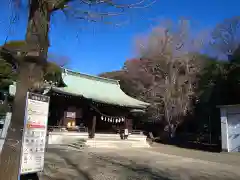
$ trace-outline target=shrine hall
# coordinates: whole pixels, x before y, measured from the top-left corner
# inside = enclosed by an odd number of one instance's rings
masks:
[[[48,125],[49,132],[51,136],[49,142],[55,143],[55,141],[59,141],[59,138],[73,137],[78,138],[81,136],[85,139],[92,139],[100,137],[119,139],[122,131],[128,129],[129,139],[137,137],[141,139],[147,139],[141,132],[137,135],[133,133],[132,124],[134,116],[133,115],[144,113],[149,104],[131,97],[126,94],[121,90],[119,81],[115,80],[81,73],[66,69],[63,69],[62,76],[62,82],[60,86],[52,86],[45,90],[44,94],[51,97],[50,98]]]

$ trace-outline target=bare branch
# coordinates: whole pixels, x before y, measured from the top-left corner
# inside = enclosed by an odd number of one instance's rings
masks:
[[[66,7],[66,3],[64,8],[61,8],[63,12],[68,19],[73,18],[79,20],[83,20],[89,22],[94,22],[94,23],[98,22],[109,25],[120,26],[129,23],[129,20],[118,23],[114,23],[110,20],[105,20],[108,18],[116,16],[122,16],[126,14],[126,10],[128,9],[139,8],[147,8],[154,4],[157,1],[151,0],[143,0],[130,4],[118,4],[115,2],[111,0],[79,0],[79,2],[76,1],[76,0],[72,0],[73,3],[69,3]],[[99,12],[93,7],[113,7],[112,11],[110,11],[104,12],[103,10]]]
[[[52,12],[60,9],[64,9],[64,8],[68,7],[67,4],[72,1],[74,0],[47,0],[48,6],[49,11]]]
[[[168,27],[164,28],[155,28],[145,42],[140,42],[140,52],[144,60],[145,66],[145,73],[150,73],[154,80],[153,81],[150,86],[143,90],[141,95],[144,96],[151,94],[153,101],[151,104],[157,109],[161,108],[156,105],[155,101],[159,99],[157,94],[161,94],[160,102],[162,100],[164,107],[165,121],[172,132],[182,121],[183,117],[191,110],[191,100],[194,90],[195,77],[199,70],[196,63],[197,58],[195,52],[200,52],[200,44],[203,44],[202,41],[199,43],[192,39],[189,33],[189,22],[185,20],[181,20],[177,26],[172,28]],[[163,81],[158,81],[159,77],[163,79]],[[198,48],[194,48],[195,44]]]
[[[157,1],[155,0],[150,0],[150,2],[147,2],[147,0],[141,0],[137,2],[129,4],[120,4],[116,3],[112,0],[78,0],[80,2],[77,2],[84,5],[93,6],[103,4],[114,7],[114,8],[119,9],[129,9],[133,8],[138,9],[143,8],[147,8],[154,4]],[[48,0],[49,8],[50,11],[55,11],[59,9],[64,9],[68,7],[69,7],[68,4],[69,2],[73,2],[77,0],[49,0]]]
[[[145,8],[149,7],[155,3],[157,1],[155,0],[151,0],[150,2],[146,3],[146,0],[141,0],[134,3],[128,4],[120,4],[116,3],[112,0],[94,0],[96,1],[88,0],[79,0],[85,4],[90,5],[106,4],[112,6],[116,8],[124,8],[122,9],[129,8]]]
[[[119,14],[115,13],[117,14],[112,14],[108,15],[107,13],[103,14],[105,13],[99,14],[94,12],[92,15],[90,12],[85,11],[85,15],[83,12],[83,14],[77,13],[75,15],[67,14],[69,13],[65,10],[63,10],[63,12],[66,18],[68,19],[73,18],[77,20],[81,20],[92,23],[99,23],[97,22],[102,23],[108,25],[121,26],[125,24],[129,23],[129,21],[125,21],[120,23],[113,23],[115,22],[105,20],[104,16],[105,17],[107,17],[120,15],[120,12]]]
[[[115,3],[111,0],[103,0],[102,3],[105,3],[114,7],[119,8],[139,8],[137,9],[142,8],[147,8],[154,4],[156,1],[157,0],[153,0],[148,3],[146,3],[146,0],[141,0],[135,3],[129,4],[119,4]]]
[[[223,54],[227,56],[232,55],[234,51],[235,51],[239,44],[240,36],[240,16],[237,16],[226,20],[220,24],[213,30],[212,35],[212,47],[219,53]]]

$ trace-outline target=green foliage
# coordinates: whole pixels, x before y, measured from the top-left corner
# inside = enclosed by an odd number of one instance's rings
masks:
[[[199,85],[199,91],[201,94],[200,98],[202,102],[208,102],[213,101],[212,103],[216,105],[222,105],[239,103],[240,101],[240,96],[238,92],[239,92],[240,88],[240,61],[239,57],[236,57],[229,61],[222,61],[214,60],[210,59],[206,65],[206,66],[202,72]]]
[[[53,62],[48,62],[45,72],[44,77],[44,79],[48,81],[49,83],[50,81],[53,82],[59,83],[61,80],[62,69],[55,63]]]
[[[3,46],[8,49],[20,49],[26,45],[27,44],[26,41],[20,40],[16,41],[10,41],[6,42]]]
[[[215,87],[216,86],[221,82],[223,82],[226,77],[226,62],[220,61],[213,59],[209,59],[206,63],[200,75],[199,80],[198,90],[201,100],[205,102],[208,102],[212,94]]]
[[[1,51],[0,62],[0,89],[3,90],[8,90],[9,85],[13,83],[13,81],[17,81],[17,69],[18,63],[22,62],[18,60],[16,56],[13,56],[18,52],[22,52],[26,43],[25,41],[9,41],[3,45]],[[57,83],[61,82],[61,75],[62,71],[60,66],[55,62],[48,61],[46,66],[45,68],[44,79],[49,82]]]
[[[0,89],[2,89],[7,90],[9,85],[13,83],[12,82],[16,80],[17,75],[16,71],[12,68],[12,65],[2,58],[0,56]]]

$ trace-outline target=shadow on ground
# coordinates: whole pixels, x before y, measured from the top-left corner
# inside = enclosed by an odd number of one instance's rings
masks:
[[[138,164],[131,160],[121,157],[107,157],[101,156],[94,154],[91,155],[94,156],[102,161],[102,162],[109,163],[115,166],[121,167],[126,170],[129,171],[133,172],[148,178],[150,180],[171,180],[168,178],[168,174],[166,172],[160,171],[159,170],[155,172],[154,173],[153,169],[145,165]],[[127,162],[128,164],[125,163]]]
[[[129,180],[143,180],[141,179],[150,180],[170,180],[167,173],[159,170],[154,170],[146,165],[137,164],[133,161],[123,157],[105,156],[93,153],[79,152],[80,156],[78,157],[70,156],[68,152],[62,152],[56,149],[52,149],[48,151],[51,155],[46,160],[45,167],[49,169],[41,176],[40,180],[81,180],[96,180],[107,179],[112,180],[110,179]],[[50,168],[52,163],[54,163],[54,167]],[[55,158],[52,157],[55,156]]]
[[[30,174],[22,175],[20,176],[20,180],[39,180],[39,175],[38,177],[37,173],[32,173],[34,174]]]

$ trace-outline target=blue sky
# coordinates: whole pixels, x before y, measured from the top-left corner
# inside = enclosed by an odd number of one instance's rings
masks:
[[[233,16],[240,15],[239,10],[240,4],[240,0],[203,0],[199,1],[187,0],[157,0],[157,2],[150,8],[143,10],[133,11],[124,16],[124,20],[128,20],[131,22],[119,27],[115,27],[102,24],[87,24],[82,22],[78,22],[74,20],[67,21],[60,12],[53,15],[51,23],[51,30],[50,34],[51,46],[49,50],[50,52],[60,56],[66,56],[70,58],[69,67],[74,70],[90,74],[97,74],[108,71],[117,70],[121,68],[125,60],[136,56],[134,45],[134,38],[140,34],[147,33],[153,26],[157,25],[157,19],[169,19],[176,20],[183,17],[191,19],[198,24],[199,28],[211,28],[218,23],[225,19]],[[5,0],[1,2],[0,29],[0,44],[3,44],[7,37],[7,40],[17,40],[24,39],[27,18],[27,14],[21,13],[25,10],[22,10],[17,21],[10,26],[10,19],[12,11],[8,4],[9,0]],[[118,18],[115,20],[123,20]]]

